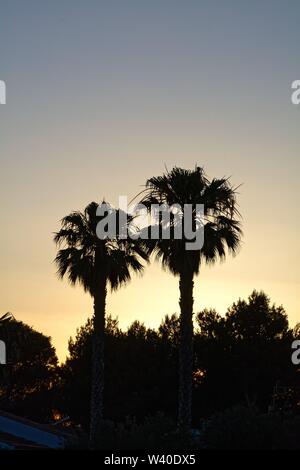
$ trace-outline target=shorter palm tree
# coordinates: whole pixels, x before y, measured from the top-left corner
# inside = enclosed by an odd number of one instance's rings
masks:
[[[120,219],[126,223],[126,227],[117,227],[117,232],[116,236],[99,239],[97,235],[97,224],[107,216],[107,210],[104,215],[99,217],[97,211],[99,206],[96,202],[92,202],[85,208],[84,212],[74,212],[63,218],[61,230],[55,234],[55,242],[59,245],[63,244],[63,248],[59,250],[55,260],[58,267],[58,274],[62,278],[67,274],[71,285],[80,284],[94,299],[93,330],[92,384],[91,401],[90,438],[94,445],[99,431],[103,416],[104,364],[104,344],[107,289],[109,285],[113,291],[130,281],[132,272],[141,273],[143,269],[142,261],[148,261],[148,256],[142,245],[138,240],[122,239],[117,235],[123,231],[122,229],[132,226],[133,220],[129,215]],[[116,211],[117,221],[119,220],[119,211]],[[107,204],[103,202],[106,208]]]

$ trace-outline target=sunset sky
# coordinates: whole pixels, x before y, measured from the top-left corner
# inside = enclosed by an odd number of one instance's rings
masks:
[[[119,194],[132,197],[141,190],[147,178],[175,165],[191,169],[197,164],[204,167],[210,177],[230,176],[235,185],[241,184],[239,199],[245,233],[241,250],[237,257],[210,268],[204,266],[195,283],[195,312],[205,307],[213,307],[223,314],[231,303],[241,297],[247,297],[254,288],[264,290],[276,304],[284,304],[292,326],[300,320],[299,297],[300,264],[299,253],[300,220],[299,215],[299,192],[300,106],[291,104],[291,83],[300,77],[300,2],[296,0],[224,0],[108,0],[72,0],[33,1],[0,1],[0,79],[5,80],[7,88],[7,105],[0,105],[0,189],[1,220],[0,243],[0,314],[10,310],[16,318],[51,336],[60,359],[65,359],[68,339],[92,312],[92,300],[80,287],[74,288],[58,280],[54,263],[56,249],[52,239],[62,217],[73,210],[82,209],[92,200],[100,201],[104,197],[116,205]],[[157,326],[164,315],[178,312],[178,281],[155,264],[147,269],[143,278],[135,278],[129,286],[109,296],[108,313],[118,317],[122,328],[137,318],[150,326]]]

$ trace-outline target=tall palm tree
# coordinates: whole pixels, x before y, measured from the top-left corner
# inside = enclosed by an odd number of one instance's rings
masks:
[[[92,201],[83,212],[73,212],[62,219],[60,231],[55,234],[54,240],[59,246],[64,245],[58,252],[55,261],[58,267],[58,274],[62,278],[67,274],[70,283],[74,285],[78,283],[93,297],[94,304],[93,321],[93,345],[90,436],[93,445],[99,433],[101,423],[103,416],[104,364],[104,344],[107,289],[109,285],[113,291],[130,281],[132,272],[141,273],[143,269],[142,260],[149,260],[146,252],[137,240],[121,239],[117,234],[116,237],[99,239],[96,232],[97,225],[102,218],[97,215],[98,204]],[[132,217],[126,215],[126,226],[133,223]]]
[[[201,264],[206,263],[211,264],[226,257],[226,251],[235,254],[240,244],[241,232],[236,201],[236,188],[232,187],[228,179],[222,178],[209,180],[202,167],[196,167],[193,171],[175,167],[161,176],[153,177],[147,180],[141,203],[145,205],[149,211],[153,204],[166,204],[170,206],[176,204],[183,208],[185,204],[191,204],[193,208],[192,215],[194,227],[197,220],[196,204],[204,204],[204,217],[202,221],[204,232],[204,243],[201,249],[186,251],[187,240],[183,232],[181,239],[176,239],[174,229],[177,222],[173,217],[169,223],[171,231],[171,239],[148,240],[148,253],[154,252],[157,259],[161,261],[164,268],[168,269],[172,274],[179,277],[180,304],[180,336],[179,371],[178,426],[183,431],[189,431],[191,427],[192,409],[193,336],[193,296],[194,276],[198,274]],[[182,210],[181,219],[182,225],[184,225],[184,214]],[[162,219],[159,225],[163,225]]]

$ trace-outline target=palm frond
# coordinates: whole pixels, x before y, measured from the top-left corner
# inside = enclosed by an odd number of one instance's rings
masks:
[[[118,236],[119,230],[133,226],[133,216],[121,213],[120,209],[116,211],[117,221],[117,234],[114,238],[98,239],[97,234],[97,223],[106,216],[99,216],[99,206],[96,202],[92,202],[81,212],[73,212],[62,219],[60,232],[55,233],[54,240],[61,248],[56,255],[55,262],[57,266],[57,273],[60,278],[68,277],[69,282],[73,285],[79,284],[93,295],[96,287],[96,280],[100,271],[113,290],[130,281],[132,272],[141,273],[143,269],[143,261],[148,262],[149,256],[144,244],[139,239],[133,240],[129,238],[123,239]],[[104,203],[106,208],[113,210],[104,200],[100,205]],[[127,226],[121,228],[119,221]]]
[[[200,262],[205,262],[209,264],[225,259],[227,253],[236,254],[241,243],[242,232],[240,222],[241,216],[237,207],[236,189],[230,184],[230,179],[225,177],[209,179],[202,167],[196,166],[194,170],[188,170],[176,167],[160,176],[156,176],[147,180],[141,203],[145,205],[149,212],[154,204],[167,204],[171,206],[178,203],[183,209],[184,204],[192,204],[195,208],[197,204],[204,204],[204,244],[201,250],[187,251],[185,247],[186,239],[180,240],[154,240],[149,239],[144,241],[148,254],[154,253],[157,259],[161,261],[163,268],[169,269],[174,274],[178,274],[185,269],[192,269],[195,274],[199,271]],[[197,215],[193,208],[194,225]],[[172,221],[169,221],[170,226],[172,229]],[[149,226],[145,231],[150,230]]]

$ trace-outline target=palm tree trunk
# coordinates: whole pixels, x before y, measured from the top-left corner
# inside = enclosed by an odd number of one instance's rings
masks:
[[[91,395],[90,420],[90,440],[93,448],[100,439],[101,423],[103,419],[104,384],[104,350],[105,328],[105,319],[106,299],[107,291],[105,278],[101,277],[97,283],[98,287],[95,292],[94,297],[94,316],[93,320],[94,326],[92,352],[92,372]]]
[[[189,432],[191,428],[192,418],[192,383],[193,361],[193,273],[185,272],[180,274],[179,288],[180,290],[180,334],[179,357],[179,398],[178,421],[179,429],[184,432]]]

